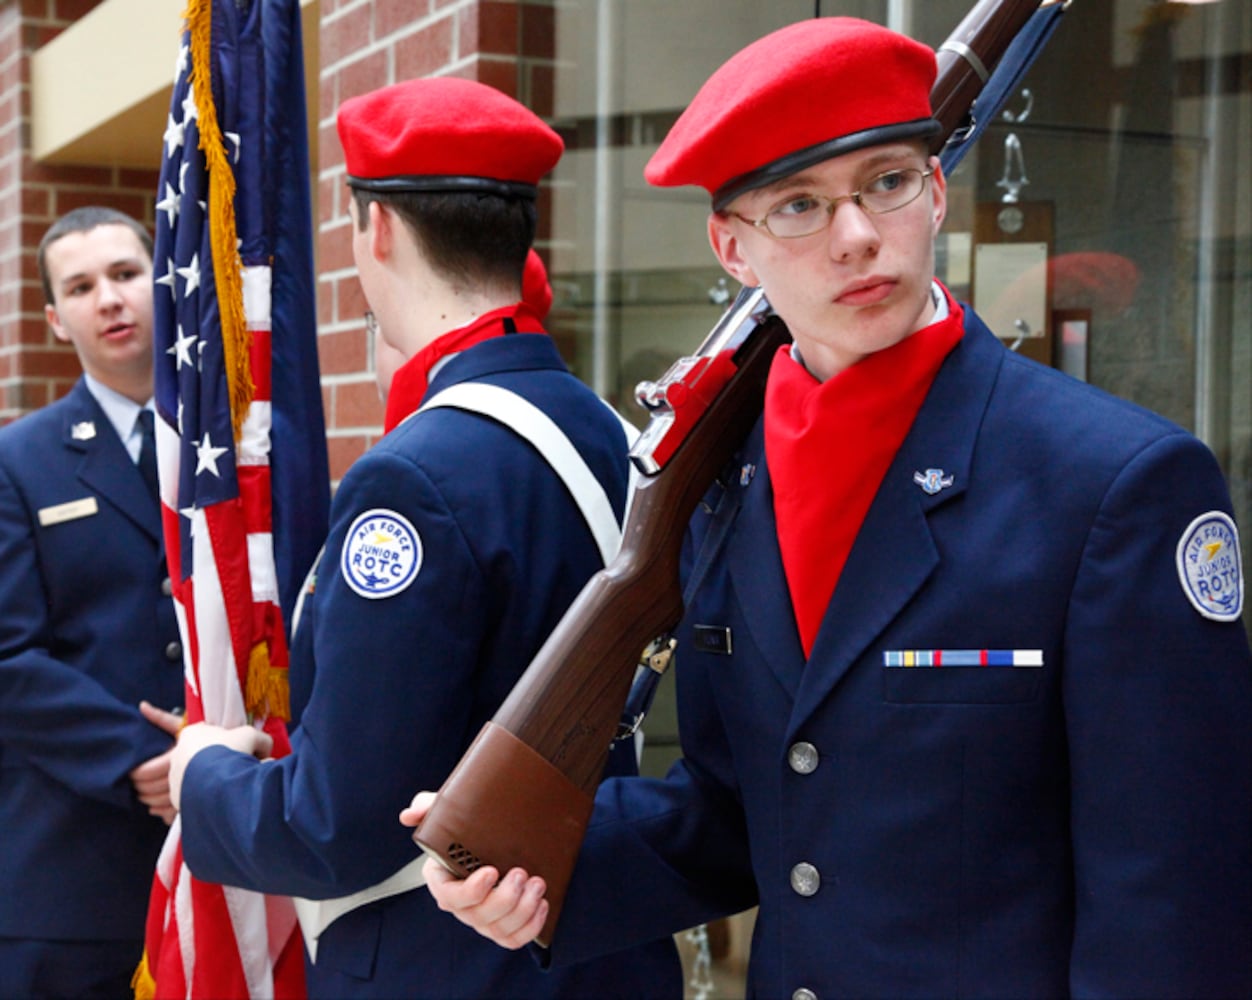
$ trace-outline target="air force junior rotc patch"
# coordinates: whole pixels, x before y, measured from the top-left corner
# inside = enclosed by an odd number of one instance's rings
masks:
[[[344,579],[355,592],[368,599],[388,598],[402,592],[412,583],[421,568],[423,553],[420,537],[410,522],[396,512],[383,509],[373,509],[359,515],[353,523],[344,542],[341,559],[341,569]]]
[[[1240,617],[1243,601],[1243,581],[1241,569],[1241,557],[1236,527],[1230,516],[1220,511],[1212,511],[1195,518],[1183,533],[1177,547],[1176,558],[1178,572],[1184,593],[1199,613],[1208,618],[1220,621],[1234,621]]]

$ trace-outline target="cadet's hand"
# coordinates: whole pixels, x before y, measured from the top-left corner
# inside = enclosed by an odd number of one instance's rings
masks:
[[[210,746],[224,746],[235,751],[261,758],[269,757],[273,750],[272,738],[262,731],[247,725],[240,726],[229,729],[205,723],[198,723],[182,728],[177,742],[171,753],[169,773],[170,797],[175,809],[179,808],[182,783],[186,768],[195,754]]]
[[[177,737],[183,723],[183,715],[179,712],[168,711],[157,707],[144,700],[138,705],[140,712],[147,721],[161,729],[172,737]]]
[[[149,813],[160,818],[168,825],[172,823],[177,810],[170,797],[169,773],[171,757],[173,753],[172,749],[146,761],[128,772],[139,801],[147,808]]]
[[[546,886],[542,878],[530,876],[520,868],[512,869],[502,881],[496,869],[486,865],[465,879],[459,879],[433,858],[429,858],[423,867],[427,887],[439,907],[501,946],[513,950],[529,944],[541,932],[550,907],[544,896]],[[421,791],[400,815],[401,824],[417,827],[434,802],[435,793]]]
[[[436,793],[427,791],[417,792],[409,806],[402,810],[399,815],[400,824],[410,827],[417,827],[428,813],[436,798]]]
[[[146,761],[128,773],[140,802],[147,807],[150,814],[160,817],[169,826],[177,812],[170,798],[168,777],[171,753],[172,749]],[[146,720],[175,737],[182,723],[182,717],[178,714],[158,708],[143,700],[138,708]]]

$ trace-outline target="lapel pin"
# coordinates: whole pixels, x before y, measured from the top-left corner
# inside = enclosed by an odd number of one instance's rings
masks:
[[[71,436],[73,440],[85,441],[93,439],[96,435],[95,423],[89,420],[76,423],[71,426]]]
[[[942,469],[926,469],[924,474],[920,472],[914,472],[913,480],[922,488],[925,493],[932,496],[953,485],[954,479],[952,475],[945,475]]]
[[[742,466],[740,474],[740,487],[747,487],[755,475],[756,468],[754,464],[749,463]]]

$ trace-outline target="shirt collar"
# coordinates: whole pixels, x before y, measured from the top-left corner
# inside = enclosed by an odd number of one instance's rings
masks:
[[[937,281],[932,280],[931,287],[931,296],[936,310],[934,316],[931,318],[930,323],[936,323],[946,319],[950,312],[947,297],[944,293],[943,289]]]
[[[152,398],[142,407],[129,398],[104,384],[89,374],[84,373],[84,380],[87,388],[100,406],[122,442],[126,444],[134,431],[138,414],[141,409],[153,409]]]
[[[931,297],[936,311],[927,324],[937,323],[947,318],[950,312],[946,296],[942,288],[936,280],[932,280],[930,288]],[[790,356],[803,367],[807,368],[797,344],[791,343],[789,352]]]

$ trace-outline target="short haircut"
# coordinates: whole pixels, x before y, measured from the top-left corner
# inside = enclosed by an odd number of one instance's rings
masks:
[[[153,256],[153,240],[145,227],[135,219],[123,212],[103,206],[85,206],[70,211],[55,221],[41,239],[38,250],[37,263],[46,303],[55,306],[54,291],[47,271],[46,252],[51,244],[65,236],[75,233],[85,233],[104,225],[122,225],[132,230],[139,239],[150,261]]]
[[[537,212],[533,199],[480,193],[391,192],[383,193],[353,188],[361,230],[367,226],[369,202],[376,201],[394,210],[409,228],[433,268],[445,279],[459,284],[492,286],[513,285],[520,287],[527,257],[535,236]]]

